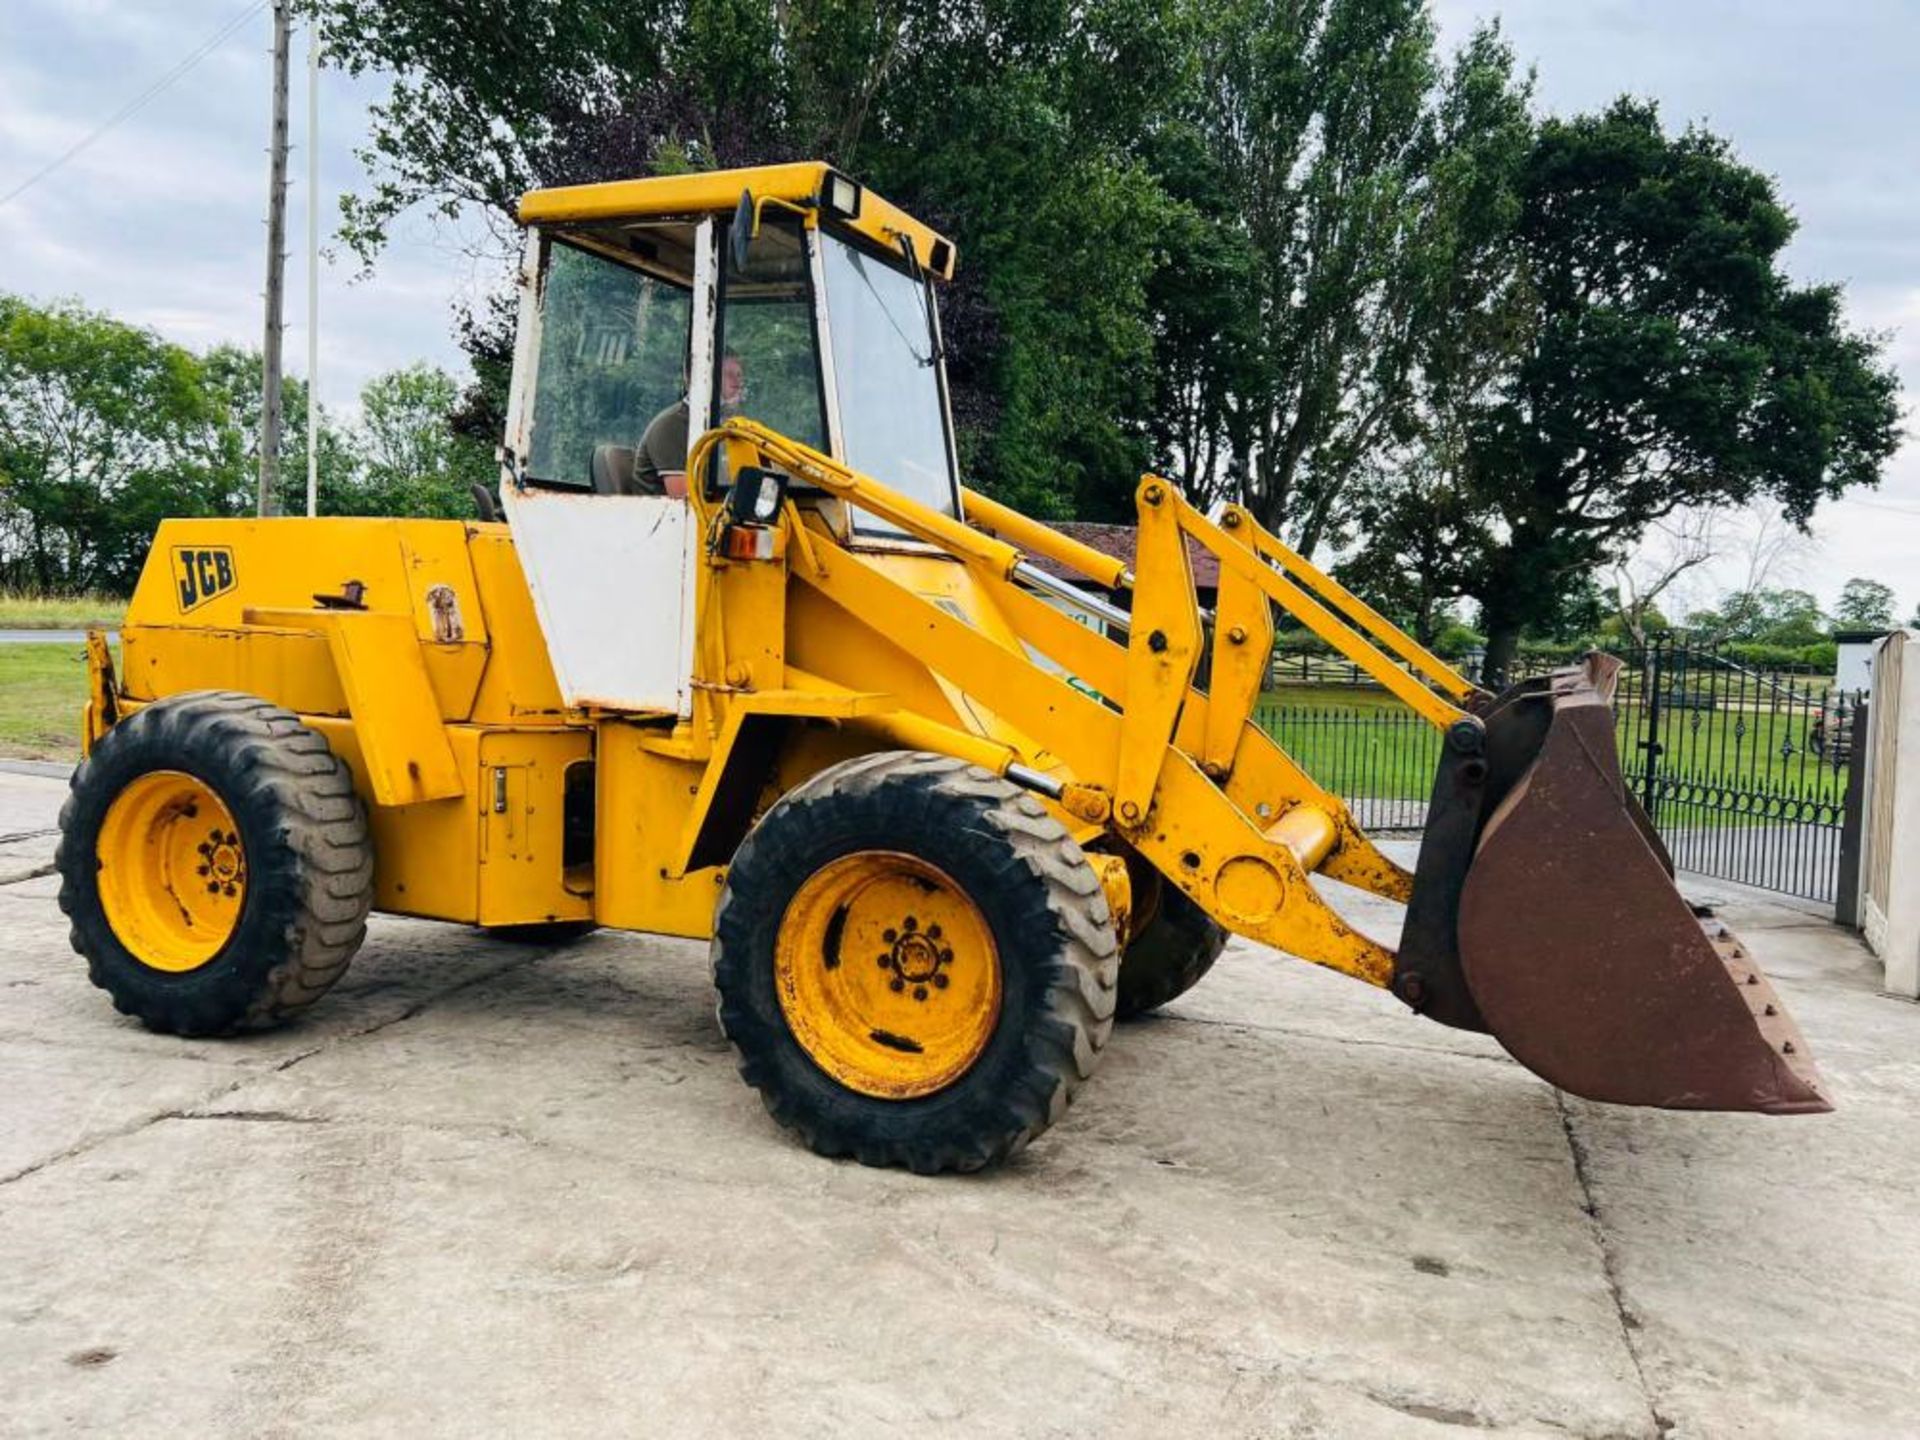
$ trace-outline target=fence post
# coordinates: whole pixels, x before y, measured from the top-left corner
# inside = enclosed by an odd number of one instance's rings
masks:
[[[1847,763],[1848,773],[1844,794],[1835,907],[1835,923],[1850,929],[1860,929],[1860,885],[1864,812],[1864,782],[1867,703],[1856,698],[1851,715]],[[1839,738],[1837,734],[1827,743],[1836,744]]]
[[[1639,742],[1646,755],[1642,786],[1642,806],[1651,822],[1657,824],[1656,772],[1662,747],[1660,741],[1662,671],[1660,643],[1656,640],[1649,648],[1650,663],[1646,701],[1646,736]]]

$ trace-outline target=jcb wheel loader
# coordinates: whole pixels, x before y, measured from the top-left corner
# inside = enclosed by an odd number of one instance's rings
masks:
[[[1107,1045],[1115,1014],[1162,1005],[1203,976],[1230,931],[1385,989],[1438,1022],[1488,1031],[1547,1081],[1599,1101],[1786,1113],[1828,1108],[1806,1046],[1738,940],[1688,909],[1657,838],[1622,783],[1607,704],[1616,665],[1604,659],[1487,695],[1231,506],[1209,519],[1156,476],[1140,482],[1137,556],[1129,567],[960,485],[934,296],[957,258],[949,240],[824,164],[797,164],[533,192],[520,207],[529,238],[499,508],[477,523],[396,519],[171,520],[162,525],[126,618],[117,675],[103,639],[90,638],[92,687],[58,860],[74,943],[116,1005],[158,1031],[215,1036],[290,1019],[340,977],[374,909],[561,939],[597,925],[710,940],[720,1023],[773,1116],[822,1153],[937,1172],[1003,1160],[1058,1118]],[[1445,734],[1424,843],[1412,875],[1382,854],[1332,796],[1250,720],[1270,659],[1276,610],[1296,616]],[[1317,873],[1407,905],[1397,954],[1349,926],[1309,881]],[[1216,606],[1203,612],[1189,567],[1200,549],[1220,563]]]

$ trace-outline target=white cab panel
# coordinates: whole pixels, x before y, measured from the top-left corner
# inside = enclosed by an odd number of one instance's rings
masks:
[[[570,705],[690,715],[693,632],[693,524],[687,503],[668,497],[608,495],[520,487],[504,483],[502,500],[563,697]]]

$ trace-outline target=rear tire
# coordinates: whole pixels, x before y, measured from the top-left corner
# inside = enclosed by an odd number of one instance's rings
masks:
[[[1124,1020],[1142,1017],[1189,991],[1208,973],[1223,951],[1229,934],[1179,888],[1156,877],[1159,887],[1158,911],[1125,949],[1120,966],[1116,1010],[1117,1017]]]
[[[859,757],[822,772],[783,798],[759,823],[736,853],[717,910],[711,956],[721,1027],[737,1051],[741,1072],[775,1119],[819,1153],[928,1173],[979,1168],[1009,1158],[1056,1120],[1093,1070],[1111,1030],[1119,948],[1100,876],[1060,824],[1029,794],[985,770],[936,753],[890,752]]]
[[[294,714],[245,693],[206,691],[178,695],[146,706],[107,732],[75,772],[60,818],[59,904],[71,921],[71,942],[116,1008],[160,1032],[202,1037],[270,1027],[302,1011],[339,979],[362,942],[373,893],[373,856],[365,810],[346,766]]]

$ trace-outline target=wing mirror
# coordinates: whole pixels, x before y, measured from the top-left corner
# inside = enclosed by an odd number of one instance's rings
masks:
[[[743,188],[734,216],[729,235],[729,252],[732,267],[735,273],[745,273],[748,267],[750,250],[757,226],[757,211],[751,191]]]

